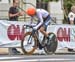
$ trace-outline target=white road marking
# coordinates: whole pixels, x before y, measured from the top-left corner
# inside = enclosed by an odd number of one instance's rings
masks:
[[[23,61],[27,62],[31,62],[34,61],[32,62],[37,61],[41,61],[39,62],[44,61],[42,62],[49,61],[75,61],[75,59],[56,59],[58,58],[52,59],[54,58],[48,59],[24,59],[20,60],[22,59],[19,60],[17,59],[21,57],[9,57],[11,58],[7,57],[3,57],[5,58],[0,58],[1,59],[3,60],[1,62],[4,60],[2,59],[6,59],[4,61],[12,62]],[[7,59],[9,60],[6,60]],[[11,59],[11,60],[10,61],[10,59]]]
[[[22,57],[0,57],[0,60],[9,59],[17,59]]]
[[[62,62],[66,61],[64,62],[68,61],[72,62],[70,61],[75,62],[75,58],[74,60],[75,56],[75,55],[71,55],[65,56],[67,55],[62,56],[60,55],[56,55],[44,56],[46,55],[42,56],[41,55],[39,56],[35,55],[37,56],[32,55],[34,56],[29,55],[31,56],[16,56],[12,55],[14,56],[5,56],[7,57],[3,56],[1,57],[0,55],[0,62],[50,62],[50,61],[54,62],[52,61],[57,62]]]
[[[44,61],[42,62],[47,61],[75,61],[74,59],[31,59],[29,60],[14,60],[17,61],[24,61],[28,62],[33,61]]]

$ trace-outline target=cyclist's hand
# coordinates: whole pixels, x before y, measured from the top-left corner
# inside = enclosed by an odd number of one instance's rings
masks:
[[[34,30],[37,30],[37,27],[33,27]]]

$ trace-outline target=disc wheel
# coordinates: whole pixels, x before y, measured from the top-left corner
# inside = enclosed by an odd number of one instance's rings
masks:
[[[44,48],[45,52],[48,54],[54,54],[57,48],[57,44],[58,44],[56,35],[54,33],[50,33],[49,36],[50,40],[46,42],[48,43],[46,45]]]

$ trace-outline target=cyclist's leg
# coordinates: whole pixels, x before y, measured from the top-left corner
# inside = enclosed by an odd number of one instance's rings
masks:
[[[42,26],[39,30],[41,30],[39,31],[47,37],[48,35],[49,34],[45,31],[45,27]]]
[[[48,25],[49,25],[51,20],[49,19],[52,17],[48,16],[49,17],[45,20],[44,25],[44,26],[46,29],[47,30]],[[46,30],[47,35],[47,39],[50,32],[47,32]]]
[[[44,25],[40,28],[40,32],[45,36],[43,40],[42,41],[41,45],[44,47],[46,44],[45,44],[47,40],[45,39],[50,37],[48,37],[48,34],[45,29],[46,27]]]
[[[50,15],[45,21],[39,30],[40,30],[40,32],[46,36],[47,38],[49,33],[47,31],[46,33],[45,27],[47,29],[48,24],[49,26],[50,20]]]

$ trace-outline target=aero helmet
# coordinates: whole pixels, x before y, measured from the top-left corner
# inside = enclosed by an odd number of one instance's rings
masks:
[[[31,16],[35,15],[36,11],[35,8],[28,8],[26,12],[29,16]]]

